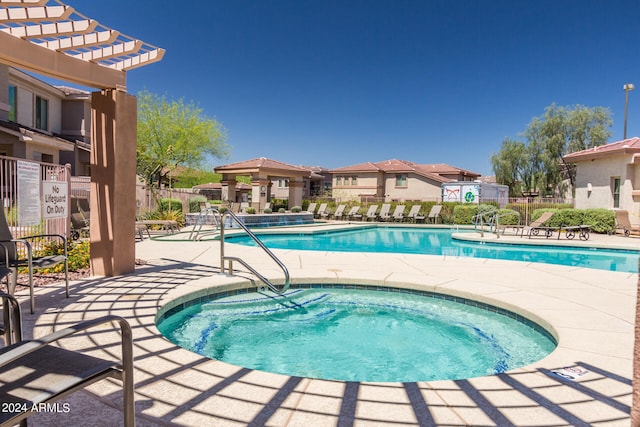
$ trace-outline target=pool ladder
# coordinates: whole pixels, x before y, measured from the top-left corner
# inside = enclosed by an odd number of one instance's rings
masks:
[[[228,210],[221,215],[220,226],[220,245],[221,273],[225,275],[225,261],[229,262],[228,270],[229,274],[233,276],[233,262],[236,261],[241,264],[257,277],[273,292],[277,294],[282,294],[288,290],[290,286],[290,278],[288,270],[281,260],[274,255],[262,242],[232,211]],[[281,268],[284,273],[285,279],[282,289],[279,288],[269,280],[252,267],[245,261],[239,257],[225,256],[224,247],[225,239],[224,241],[225,217],[231,217],[263,251],[268,254],[275,263]]]
[[[189,235],[189,240],[200,240],[208,235],[216,234],[219,232],[221,221],[221,217],[220,213],[216,208],[209,206],[204,206],[201,210],[193,226],[192,230]],[[207,224],[207,220],[210,216],[213,220],[214,228],[202,230],[202,227]]]

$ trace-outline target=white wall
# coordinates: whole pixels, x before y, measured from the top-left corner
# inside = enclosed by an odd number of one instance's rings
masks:
[[[619,208],[627,210],[636,214],[640,214],[640,203],[634,201],[632,195],[635,171],[640,165],[628,165],[632,160],[632,155],[623,155],[614,157],[591,160],[577,163],[576,182],[575,207],[580,209],[591,208],[597,208],[614,209],[614,204],[612,182],[614,177],[619,177],[621,181],[620,204]],[[591,184],[592,191],[588,191],[588,184]]]

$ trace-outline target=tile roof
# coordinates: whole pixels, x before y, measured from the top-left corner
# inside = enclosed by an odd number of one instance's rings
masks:
[[[247,171],[251,170],[256,171],[259,169],[266,169],[274,171],[287,172],[294,172],[298,174],[305,173],[309,174],[311,170],[263,157],[243,161],[216,167],[214,170],[217,173],[224,172]]]
[[[612,156],[628,154],[640,153],[640,138],[634,137],[611,143],[567,154],[563,157],[568,163],[596,158]]]
[[[455,181],[442,175],[449,174],[475,176],[477,177],[481,175],[479,174],[446,164],[418,164],[405,160],[392,159],[378,162],[368,162],[330,170],[332,174],[346,173],[369,172],[400,173],[398,172],[414,173],[440,182],[444,182]]]

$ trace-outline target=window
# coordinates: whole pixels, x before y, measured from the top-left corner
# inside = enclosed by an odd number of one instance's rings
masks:
[[[620,178],[613,178],[612,187],[613,203],[613,207],[615,208],[619,208],[620,206]]]
[[[407,187],[407,175],[402,174],[398,174],[397,176],[396,174],[396,182],[395,186],[398,187]]]
[[[39,96],[36,96],[35,111],[35,128],[42,130],[48,130],[48,100],[44,99]]]
[[[357,178],[358,177],[355,176],[351,177],[351,184],[352,186],[356,186],[357,184]]]
[[[9,86],[8,97],[10,110],[9,108],[9,121],[13,122],[17,122],[17,86]]]
[[[340,176],[336,176],[336,186],[341,186],[342,184],[342,177]]]

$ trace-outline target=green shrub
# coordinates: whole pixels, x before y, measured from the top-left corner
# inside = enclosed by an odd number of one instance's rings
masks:
[[[297,213],[301,212],[302,208],[299,206],[294,206],[291,208],[291,212],[296,213]]]
[[[263,212],[266,214],[270,214],[272,213],[272,209],[270,208],[264,208]]]
[[[165,211],[161,211],[159,210],[157,211],[150,212],[145,215],[145,219],[152,220],[172,220],[177,221],[179,227],[183,227],[185,222],[184,214],[180,211],[175,210]],[[162,227],[159,225],[155,225],[151,228],[159,229]]]
[[[195,196],[190,198],[189,198],[188,202],[189,210],[190,213],[195,213],[200,212],[200,203],[207,202],[207,198],[204,196]]]
[[[68,242],[67,252],[68,258],[68,267],[70,271],[78,271],[84,269],[89,268],[90,264],[90,243],[87,239],[82,241],[72,241]],[[64,249],[63,244],[59,241],[52,241],[46,245],[40,250],[36,252],[35,256],[41,256],[64,255]],[[64,263],[59,264],[51,267],[40,269],[34,269],[38,273],[44,274],[53,273],[64,273]],[[20,269],[20,273],[28,273],[27,268]]]
[[[577,226],[583,224],[584,215],[584,211],[579,209],[569,208],[559,209],[554,216],[550,219],[550,225],[558,227],[561,226]]]
[[[158,210],[163,212],[170,211],[175,211],[182,212],[183,208],[182,201],[178,199],[164,198],[159,200]]]
[[[286,211],[286,209],[284,208],[279,208],[278,211],[280,213],[285,213]]]
[[[252,207],[250,207],[246,209],[246,213],[249,214],[254,214],[256,213],[256,209]]]
[[[591,226],[591,230],[596,233],[607,233],[613,231],[615,228],[615,212],[611,210],[599,208],[593,208],[591,209],[584,209],[584,215],[583,224]]]
[[[453,208],[453,224],[473,224],[473,218],[478,212],[478,205],[473,204],[459,204]]]
[[[500,225],[516,225],[520,224],[520,216],[517,210],[509,209],[503,208],[505,209],[500,209],[497,213],[498,217],[498,221]]]

